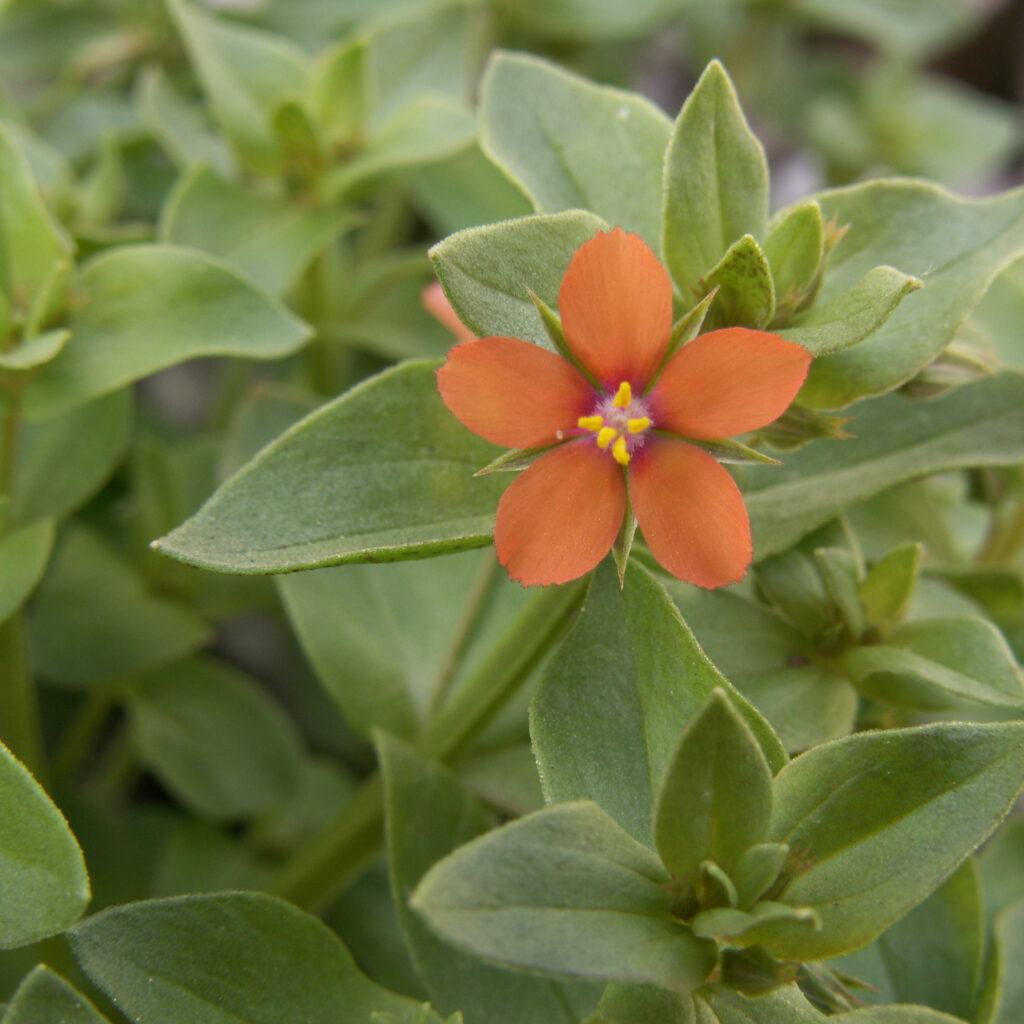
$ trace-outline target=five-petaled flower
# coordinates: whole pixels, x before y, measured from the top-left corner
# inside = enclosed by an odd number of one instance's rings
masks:
[[[436,376],[443,400],[464,426],[493,443],[515,449],[550,448],[512,481],[499,503],[495,528],[496,554],[511,576],[527,586],[567,582],[593,569],[612,548],[630,508],[655,559],[674,576],[710,589],[742,579],[753,556],[749,522],[739,489],[730,474],[708,453],[692,443],[727,438],[763,427],[784,413],[805,379],[812,356],[803,348],[765,331],[731,327],[702,334],[669,355],[673,318],[673,287],[667,271],[639,237],[617,228],[596,236],[576,250],[561,284],[558,306],[566,342],[574,361],[522,339],[490,336],[457,344]]]

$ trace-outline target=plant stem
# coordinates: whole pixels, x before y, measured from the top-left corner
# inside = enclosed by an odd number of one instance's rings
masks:
[[[463,750],[482,730],[531,673],[561,635],[571,614],[578,608],[587,584],[582,580],[569,585],[542,589],[511,623],[498,643],[447,704],[428,723],[417,745],[424,754],[443,760]],[[381,847],[384,818],[384,795],[379,773],[370,776],[336,821],[286,864],[269,891],[313,912],[323,909],[353,881]]]
[[[11,750],[29,769],[45,787],[46,773],[44,747],[39,717],[38,697],[28,666],[25,648],[24,624],[21,613],[17,611],[0,626],[0,667],[3,671],[0,689],[0,735]]]

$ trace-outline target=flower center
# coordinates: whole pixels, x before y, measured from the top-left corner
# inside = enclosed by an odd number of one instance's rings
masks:
[[[596,435],[597,446],[603,450],[610,450],[613,457],[620,465],[627,466],[634,452],[644,444],[645,437],[652,427],[652,421],[645,405],[641,399],[633,397],[630,383],[623,380],[614,396],[602,395],[591,414],[578,418],[578,426]]]

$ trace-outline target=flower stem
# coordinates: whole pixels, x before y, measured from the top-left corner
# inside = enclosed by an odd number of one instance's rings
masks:
[[[444,761],[466,747],[480,732],[533,671],[561,635],[572,613],[577,609],[585,591],[585,580],[568,585],[543,589],[512,622],[501,639],[448,703],[428,723],[417,745],[424,754]],[[287,863],[269,889],[273,893],[313,912],[323,909],[353,881],[381,847],[384,818],[384,795],[379,773],[369,777],[336,821]]]
[[[39,717],[38,696],[29,670],[25,647],[24,625],[21,613],[16,612],[0,626],[0,729],[0,736],[11,750],[29,769],[42,784],[46,785],[46,766],[43,740]]]

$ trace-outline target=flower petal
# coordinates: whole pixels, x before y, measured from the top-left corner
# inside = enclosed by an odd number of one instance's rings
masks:
[[[453,334],[456,340],[460,342],[473,340],[477,337],[469,328],[464,325],[458,316],[444,292],[440,282],[436,281],[425,287],[421,295],[421,301],[424,309]]]
[[[743,328],[726,328],[702,335],[682,347],[667,363],[648,399],[656,427],[696,439],[715,439],[726,438],[765,426],[782,415],[798,392],[807,374],[812,357],[806,349],[771,333]]]
[[[664,358],[671,332],[673,291],[668,272],[639,236],[617,229],[596,235],[576,251],[566,272],[559,294],[559,310],[568,345],[576,357],[610,393],[623,381],[629,381],[638,393],[645,388]]]
[[[563,583],[577,578],[594,568],[611,549],[625,516],[626,492],[623,470],[606,454],[598,450],[592,438],[583,438],[559,447],[541,457],[512,482],[499,503],[495,531],[495,543],[499,560],[511,577],[528,586]]]
[[[577,419],[590,411],[595,399],[594,390],[584,375],[563,357],[523,340],[503,337],[490,337],[457,345],[450,351],[447,362],[437,371],[438,387],[444,402],[462,423],[478,435],[496,444],[513,448],[532,448],[555,444],[571,432],[578,433]]]
[[[752,546],[748,516],[738,487],[727,471],[708,454],[689,444],[653,437],[630,464],[629,489],[633,511],[652,554],[663,567],[682,580],[711,589],[743,579],[752,557]]]

